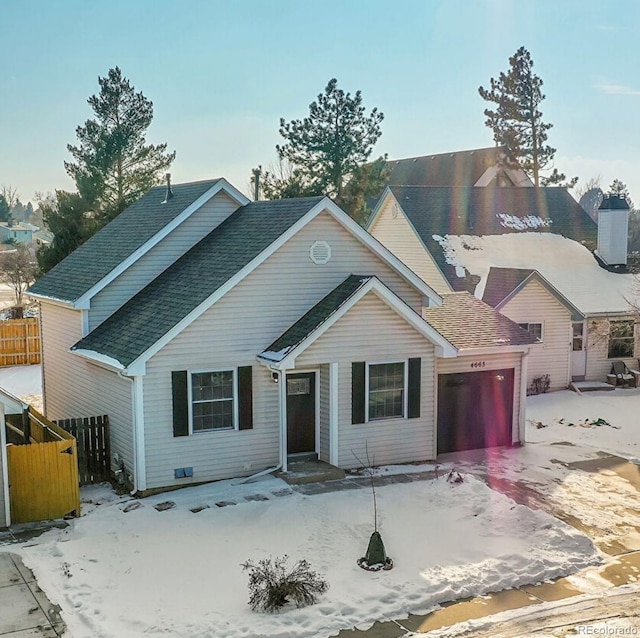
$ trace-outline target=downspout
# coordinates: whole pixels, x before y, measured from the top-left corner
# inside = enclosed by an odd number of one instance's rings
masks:
[[[286,416],[286,372],[278,369],[276,372],[278,381],[279,401],[280,441],[280,464],[283,472],[288,472],[287,461],[287,439]]]
[[[526,399],[528,367],[528,357],[531,349],[527,349],[523,354],[521,360],[520,398],[518,432],[519,430],[519,442],[522,446],[525,442],[526,434]]]
[[[130,494],[134,496],[137,492],[146,490],[144,450],[144,435],[143,430],[144,422],[143,415],[138,411],[143,409],[142,392],[142,382],[140,376],[131,377],[124,374],[123,371],[118,371],[118,376],[131,382],[132,415],[133,441],[133,488]]]

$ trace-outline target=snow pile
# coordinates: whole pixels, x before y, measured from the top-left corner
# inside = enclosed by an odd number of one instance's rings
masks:
[[[132,502],[114,498],[110,492],[92,494],[90,507],[69,529],[49,532],[38,544],[22,548],[23,558],[51,599],[62,607],[63,616],[74,638],[156,635],[171,637],[325,636],[356,625],[366,627],[376,620],[430,610],[440,602],[569,574],[599,560],[590,539],[546,514],[517,504],[468,475],[462,484],[448,484],[444,479],[378,487],[379,528],[395,568],[388,572],[369,573],[357,568],[356,559],[363,555],[373,527],[371,490],[357,489],[307,497],[291,491],[276,478],[239,486],[224,482],[151,497],[131,509]],[[294,561],[303,558],[330,583],[330,589],[315,606],[301,609],[289,608],[277,615],[255,614],[248,606],[247,575],[242,573],[241,562],[286,554]],[[159,512],[153,506],[169,499],[176,506]],[[251,494],[267,497],[265,501],[242,499]],[[238,503],[219,508],[214,504],[223,500]]]
[[[553,223],[551,219],[544,219],[539,216],[533,215],[518,216],[504,213],[497,213],[496,216],[499,220],[501,226],[515,230],[528,230],[543,227],[549,227]]]
[[[465,268],[470,274],[480,276],[480,281],[475,292],[475,296],[482,299],[490,267],[535,269],[584,313],[626,312],[630,310],[628,300],[632,301],[640,296],[640,283],[635,275],[612,273],[600,267],[589,250],[577,242],[551,233],[522,232],[499,235],[476,236],[460,235],[432,236],[441,246],[447,262],[456,267],[456,271],[464,275]]]

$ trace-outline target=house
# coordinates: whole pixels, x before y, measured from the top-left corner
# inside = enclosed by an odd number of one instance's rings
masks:
[[[507,164],[504,147],[495,147],[428,155],[397,160],[387,160],[389,174],[385,184],[389,186],[449,186],[464,187],[473,186],[486,187],[490,186],[509,187],[532,187],[533,183],[523,169],[513,163]]]
[[[540,342],[530,350],[527,384],[533,388],[548,373],[551,389],[565,388],[573,380],[604,380],[613,360],[622,359],[631,365],[640,352],[630,300],[638,295],[636,278],[625,270],[628,209],[618,198],[604,198],[599,214],[598,226],[563,188],[491,188],[390,187],[384,192],[366,228],[440,294],[457,290],[467,290],[530,331]]]
[[[136,492],[141,492],[251,474],[271,468],[287,468],[291,455],[310,454],[341,468],[357,467],[367,453],[378,464],[432,459],[443,450],[523,442],[525,359],[536,338],[488,306],[466,294],[443,298],[326,197],[251,202],[223,179],[154,188],[32,286],[29,293],[41,302],[44,408],[48,419],[109,414],[113,470],[128,476]],[[447,418],[448,439],[438,435],[446,411],[438,408],[440,383],[459,407]],[[481,411],[474,410],[476,392],[502,397]],[[474,313],[485,317],[478,326]]]
[[[28,244],[32,243],[34,230],[38,230],[37,227],[27,223],[21,222],[16,223],[15,221],[10,220],[5,222],[0,222],[0,243],[14,242]]]

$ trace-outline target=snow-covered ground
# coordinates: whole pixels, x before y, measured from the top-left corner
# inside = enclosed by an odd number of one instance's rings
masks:
[[[373,527],[371,491],[363,488],[310,496],[297,493],[273,477],[242,485],[227,481],[172,492],[137,501],[117,496],[103,485],[83,490],[83,515],[64,530],[53,530],[19,551],[53,603],[59,604],[71,638],[158,635],[168,637],[323,637],[352,626],[367,627],[376,620],[426,612],[441,602],[570,574],[603,558],[586,536],[542,511],[533,511],[492,490],[470,474],[478,467],[471,458],[454,465],[465,475],[464,483],[450,484],[442,471],[438,480],[378,486],[379,528],[395,567],[389,572],[368,573],[355,564],[364,553]],[[640,390],[619,390],[609,393],[555,393],[528,398],[528,446],[491,452],[484,463],[492,476],[534,486],[555,506],[589,524],[622,536],[625,525],[640,525],[640,520],[630,519],[628,509],[639,511],[637,490],[623,481],[571,470],[570,462],[596,457],[598,449],[637,458],[640,436],[634,418],[640,406]],[[276,615],[253,613],[248,604],[247,574],[242,571],[241,562],[285,554],[293,561],[304,558],[329,582],[329,589],[316,605],[304,609],[288,608]],[[35,390],[21,374],[36,384],[36,366],[21,371],[0,370],[0,385],[21,396]],[[405,466],[380,468],[380,476],[408,470]],[[176,506],[161,512],[153,507],[168,500]],[[434,465],[409,467],[413,470],[433,469]],[[600,418],[611,425],[591,425]]]
[[[545,513],[520,506],[468,475],[462,484],[448,483],[444,479],[378,487],[379,529],[395,567],[390,571],[371,573],[360,570],[355,561],[364,554],[373,528],[371,492],[367,488],[310,496],[293,492],[276,495],[286,485],[275,477],[238,487],[227,481],[143,499],[141,507],[125,512],[126,503],[103,487],[83,492],[94,504],[66,530],[55,530],[20,552],[53,602],[59,604],[74,638],[156,635],[179,637],[325,636],[356,625],[366,627],[378,619],[431,610],[438,603],[568,574],[601,559],[588,538]],[[330,588],[315,606],[301,609],[290,608],[276,615],[253,613],[248,605],[247,574],[241,570],[241,562],[285,554],[295,561],[305,558],[329,583]],[[169,500],[177,505],[172,509],[158,512],[153,505]],[[242,497],[259,494],[269,499],[247,501]],[[233,501],[238,504],[216,507],[219,501]],[[190,509],[209,506],[195,514]]]

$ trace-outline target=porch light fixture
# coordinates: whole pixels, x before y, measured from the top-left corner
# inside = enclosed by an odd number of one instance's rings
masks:
[[[272,381],[277,384],[279,381],[279,374],[276,372],[272,372],[271,375]]]

